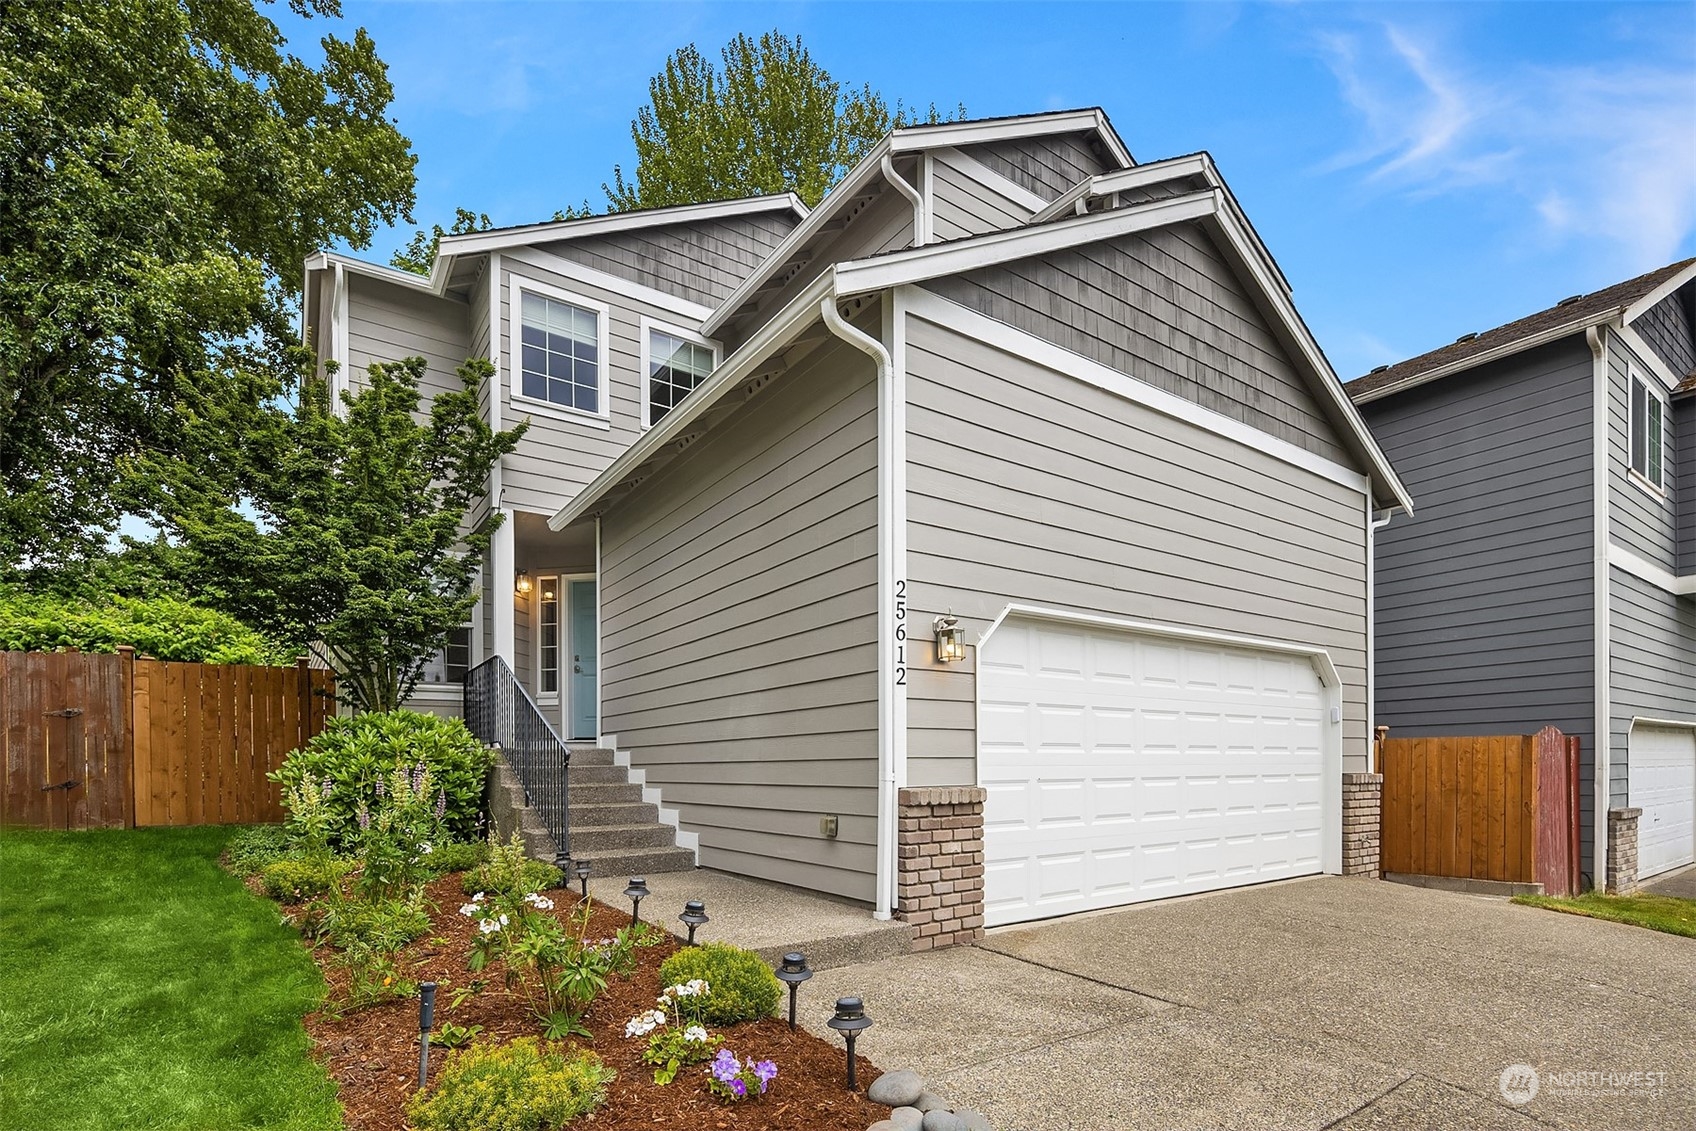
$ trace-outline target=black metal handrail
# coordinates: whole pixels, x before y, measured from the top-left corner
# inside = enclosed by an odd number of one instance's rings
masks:
[[[550,724],[502,657],[493,656],[467,671],[463,683],[463,711],[465,724],[482,743],[499,747],[523,786],[527,804],[540,815],[562,857],[569,854],[568,772],[570,749]]]

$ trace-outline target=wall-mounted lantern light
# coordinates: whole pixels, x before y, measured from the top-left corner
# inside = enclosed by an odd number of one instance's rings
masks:
[[[963,641],[963,631],[959,626],[957,618],[950,613],[935,618],[933,628],[935,635],[937,662],[947,663],[964,661],[965,656],[965,647]]]
[[[531,593],[533,588],[533,581],[527,569],[518,569],[515,575],[515,588],[518,594],[527,595]]]

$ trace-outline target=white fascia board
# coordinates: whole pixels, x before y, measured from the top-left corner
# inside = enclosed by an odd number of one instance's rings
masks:
[[[893,152],[905,153],[940,147],[984,144],[999,141],[1066,133],[1095,132],[1122,168],[1135,165],[1134,159],[1102,111],[1095,108],[1070,112],[1049,113],[993,120],[954,122],[895,130],[890,139]]]
[[[848,296],[962,272],[1213,215],[1221,205],[1217,193],[1210,190],[1136,206],[1060,220],[1045,225],[1013,229],[837,264],[838,295]]]
[[[538,242],[551,242],[665,225],[720,219],[755,213],[788,209],[804,220],[808,213],[806,207],[793,192],[733,200],[618,213],[442,237],[439,246],[439,256],[448,258],[510,248]]]
[[[1632,356],[1631,360],[1640,367],[1653,373],[1669,393],[1678,386],[1681,381],[1647,342],[1627,321],[1613,328],[1616,335]]]
[[[712,313],[709,307],[533,247],[525,246],[506,251],[507,260],[525,264],[543,271],[666,311],[691,322],[693,329]]]
[[[681,402],[656,426],[650,429],[547,522],[551,530],[559,531],[586,513],[606,493],[692,425],[712,405],[816,318],[820,303],[835,294],[834,270],[826,270],[791,301]]]
[[[1621,315],[1619,308],[1610,308],[1573,321],[1520,338],[1433,368],[1399,382],[1350,396],[1356,405],[1365,404],[1421,386],[1457,373],[1517,354],[1612,321]]]
[[[777,268],[781,267],[799,247],[816,235],[821,227],[834,214],[841,201],[853,199],[873,180],[882,175],[881,160],[891,152],[889,137],[875,146],[829,191],[816,208],[779,243],[756,270],[742,281],[735,289],[701,325],[701,334],[713,337],[737,310],[768,281]]]
[[[445,271],[439,281],[435,277],[435,271],[430,278],[389,266],[373,263],[335,252],[320,251],[308,257],[306,262],[308,271],[338,265],[351,273],[430,293],[440,297],[445,292]]]
[[[1624,308],[1624,321],[1629,324],[1655,306],[1684,285],[1696,278],[1696,263],[1692,263],[1643,296]]]
[[[1063,375],[1084,382],[1150,410],[1249,447],[1275,459],[1370,497],[1368,479],[1364,474],[1256,428],[1009,325],[918,287],[902,293],[907,313]]]
[[[1696,575],[1679,576],[1610,541],[1607,548],[1608,564],[1675,596],[1696,596]]]
[[[1267,269],[1256,249],[1258,244],[1231,208],[1221,208],[1212,221],[1230,248],[1234,250],[1267,299],[1273,312],[1321,388],[1344,420],[1372,466],[1373,480],[1390,492],[1403,510],[1411,515],[1415,509],[1411,497],[1314,339],[1292,304],[1288,293],[1267,275]]]

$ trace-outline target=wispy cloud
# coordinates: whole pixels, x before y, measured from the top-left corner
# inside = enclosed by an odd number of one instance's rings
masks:
[[[1613,245],[1622,266],[1645,269],[1674,257],[1696,228],[1696,70],[1646,63],[1600,67],[1527,65],[1495,59],[1476,63],[1400,25],[1384,24],[1325,33],[1318,40],[1345,102],[1362,124],[1359,141],[1328,163],[1329,170],[1358,169],[1367,188],[1424,195],[1470,192],[1485,187],[1518,195],[1539,240],[1594,239]]]

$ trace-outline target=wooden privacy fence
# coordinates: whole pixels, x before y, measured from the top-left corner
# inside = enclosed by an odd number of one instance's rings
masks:
[[[1548,894],[1570,894],[1579,890],[1578,741],[1551,727],[1530,736],[1383,738],[1377,744],[1378,764],[1383,775],[1381,842],[1382,866],[1386,872],[1542,884]]]
[[[299,662],[290,668],[169,662],[135,657],[131,649],[117,653],[0,653],[0,740],[4,777],[0,798],[0,825],[69,828],[262,822],[282,820],[280,789],[265,778],[290,752],[321,731],[334,710],[334,675]]]

